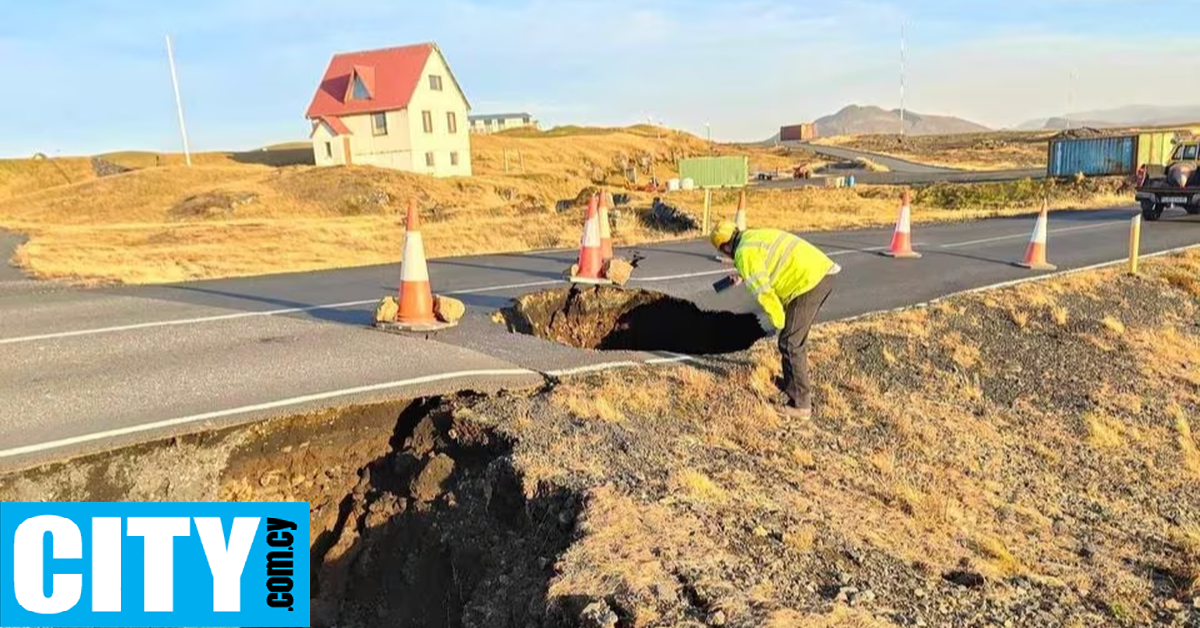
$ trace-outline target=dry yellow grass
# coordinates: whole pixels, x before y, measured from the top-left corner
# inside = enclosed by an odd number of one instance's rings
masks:
[[[440,179],[368,167],[318,168],[299,166],[280,168],[241,163],[222,153],[198,155],[194,166],[167,165],[99,179],[92,177],[12,197],[12,192],[38,186],[28,182],[8,185],[9,198],[0,193],[0,227],[27,233],[31,239],[17,254],[14,261],[38,278],[104,282],[155,283],[398,262],[402,251],[404,210],[409,198],[419,202],[428,257],[577,247],[581,224],[578,210],[556,211],[556,201],[576,198],[582,189],[599,180],[618,192],[620,165],[648,160],[663,180],[679,157],[734,151],[729,147],[715,147],[687,134],[669,133],[661,138],[638,132],[612,132],[559,137],[482,136],[472,141],[477,176],[465,179]],[[895,190],[862,186],[852,189],[751,190],[747,210],[749,223],[795,230],[819,230],[894,224],[897,208]],[[648,208],[653,195],[631,192],[631,208],[624,208],[614,234],[615,244],[624,245],[697,236],[695,232],[674,236],[644,226],[635,214]],[[942,209],[917,202],[912,210],[914,223],[979,218],[1027,211],[1029,206]],[[754,148],[750,153],[754,167],[790,167],[795,157]],[[700,217],[702,192],[689,191],[670,194],[667,200]],[[733,216],[737,192],[716,192],[712,219]],[[39,181],[48,177],[45,163],[26,162],[24,172]],[[1080,207],[1117,201],[1102,195],[1067,205]],[[125,154],[120,159],[134,165],[158,156],[150,154]],[[504,154],[509,154],[509,174],[504,173]]]
[[[998,132],[927,136],[907,136],[901,144],[899,136],[893,134],[873,135],[837,136],[818,139],[815,143],[861,150],[926,164],[968,170],[990,170],[1036,168],[1046,164],[1047,141],[1055,132],[1036,131],[1032,132]]]

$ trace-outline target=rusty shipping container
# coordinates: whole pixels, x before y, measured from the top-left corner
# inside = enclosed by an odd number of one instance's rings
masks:
[[[817,136],[815,123],[802,123],[799,124],[780,127],[780,141],[805,141],[813,139]]]

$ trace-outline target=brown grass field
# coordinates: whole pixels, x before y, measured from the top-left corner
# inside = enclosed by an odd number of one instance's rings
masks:
[[[431,257],[576,247],[581,229],[579,208],[557,210],[558,201],[576,199],[583,189],[600,184],[617,193],[623,190],[622,164],[648,159],[661,182],[672,176],[677,158],[714,153],[750,155],[752,169],[786,169],[816,160],[812,153],[710,144],[693,136],[644,126],[625,129],[573,129],[542,133],[519,132],[473,138],[474,177],[446,180],[368,167],[259,166],[236,154],[215,153],[195,155],[192,168],[183,167],[181,156],[115,152],[104,159],[140,170],[97,179],[86,158],[0,161],[0,228],[26,233],[30,238],[13,260],[35,277],[86,282],[154,283],[397,262],[402,248],[404,207],[414,197],[421,207],[427,254]],[[815,230],[890,224],[895,221],[899,189],[861,186],[851,189],[752,190],[747,198],[750,223],[799,230]],[[1024,212],[1038,206],[1048,191],[1058,207],[1084,207],[1128,202],[1127,193],[1112,182],[1090,181],[1085,185],[1046,191],[1038,182],[922,189],[914,200],[914,219],[916,223]],[[640,221],[655,195],[633,191],[613,236],[618,245],[700,236],[699,232],[665,233]],[[663,199],[700,218],[701,191],[671,193]],[[735,191],[714,194],[714,218],[731,215],[738,199]]]

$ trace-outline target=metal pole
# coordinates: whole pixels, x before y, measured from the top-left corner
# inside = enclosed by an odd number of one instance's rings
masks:
[[[183,143],[185,162],[188,167],[191,167],[190,152],[183,111],[172,49],[169,34],[166,38],[167,51],[178,114],[180,127]]]
[[[1138,214],[1132,218],[1131,224],[1129,246],[1129,273],[1136,276],[1138,272],[1138,268],[1140,245],[1140,236],[1142,216]]]
[[[905,132],[904,121],[905,123],[905,75],[906,55],[905,26],[903,22],[901,23],[900,44],[900,136],[903,137]]]
[[[704,201],[703,226],[703,233],[708,234],[710,231],[710,213],[712,193],[711,188],[705,188]]]

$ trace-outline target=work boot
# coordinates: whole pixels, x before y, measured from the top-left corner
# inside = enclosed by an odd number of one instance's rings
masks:
[[[785,417],[798,420],[809,420],[813,417],[811,408],[802,408],[794,405],[790,402],[779,405],[779,412]]]

